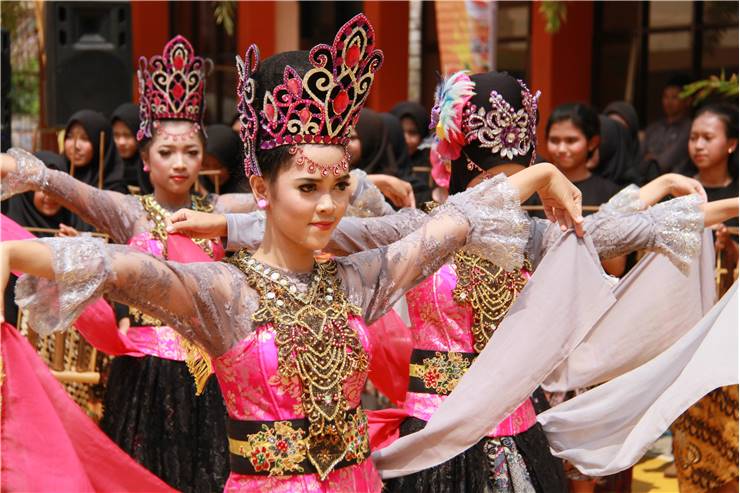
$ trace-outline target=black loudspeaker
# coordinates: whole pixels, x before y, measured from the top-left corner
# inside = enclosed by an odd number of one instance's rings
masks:
[[[51,1],[46,3],[46,92],[47,126],[63,126],[72,114],[81,109],[93,109],[108,115],[121,103],[132,100],[131,26],[129,2],[104,2]]]
[[[11,102],[10,98],[11,82],[10,49],[10,36],[8,30],[0,29],[0,49],[1,53],[0,74],[1,78],[0,83],[0,152],[5,152],[11,145]]]

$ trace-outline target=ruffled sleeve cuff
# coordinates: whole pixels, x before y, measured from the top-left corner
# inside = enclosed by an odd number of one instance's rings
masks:
[[[463,250],[478,255],[507,270],[512,270],[521,267],[524,261],[524,253],[529,237],[529,218],[521,208],[518,190],[512,186],[504,174],[500,174],[466,191],[451,196],[445,204],[434,210],[432,214],[448,213],[452,211],[460,215],[462,220],[467,220],[470,225],[468,236]]]
[[[20,278],[16,286],[16,302],[20,309],[28,311],[28,321],[33,330],[42,335],[64,330],[71,326],[84,309],[102,295],[106,283],[113,274],[109,257],[106,253],[102,239],[89,237],[77,238],[45,238],[37,240],[51,248],[53,269],[55,276],[54,280],[25,275]]]
[[[647,211],[653,220],[654,228],[653,243],[649,249],[665,255],[684,273],[688,273],[691,262],[700,252],[704,227],[704,214],[700,207],[704,200],[699,195],[690,195],[673,199],[653,206]]]
[[[616,194],[606,203],[599,208],[599,213],[614,215],[641,211],[647,209],[647,204],[640,199],[640,188],[633,184],[626,187]]]
[[[351,174],[357,181],[357,186],[350,200],[350,204],[347,210],[346,216],[365,217],[377,217],[387,215],[394,212],[393,208],[387,203],[382,193],[369,179],[366,172],[359,169],[351,170]]]
[[[20,148],[12,148],[7,151],[15,160],[17,164],[17,170],[9,174],[4,178],[2,189],[0,192],[0,200],[4,200],[14,195],[38,188],[42,188],[46,183],[47,168],[42,161],[30,153]]]
[[[227,243],[226,247],[227,251],[237,251],[243,248],[254,251],[259,247],[264,237],[265,223],[265,214],[262,210],[246,214],[225,214],[227,222]]]

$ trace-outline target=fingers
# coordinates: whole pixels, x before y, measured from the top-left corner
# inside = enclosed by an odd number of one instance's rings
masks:
[[[187,209],[180,209],[171,215],[169,218],[172,223],[175,223],[188,220],[187,219],[190,211]]]

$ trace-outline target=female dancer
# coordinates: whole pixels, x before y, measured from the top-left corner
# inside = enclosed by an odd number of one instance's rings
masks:
[[[381,249],[322,263],[314,261],[314,251],[323,249],[349,201],[347,142],[349,130],[366,98],[382,56],[374,47],[374,32],[364,16],[358,15],[342,27],[331,46],[321,44],[310,51],[279,54],[260,65],[255,46],[250,48],[240,69],[240,109],[250,185],[267,216],[264,242],[253,256],[241,251],[231,262],[180,264],[86,238],[45,242],[5,242],[0,248],[0,274],[4,284],[9,269],[24,271],[36,276],[20,280],[17,295],[20,304],[31,311],[31,322],[39,331],[62,329],[86,303],[103,293],[152,314],[207,351],[213,361],[229,414],[229,446],[232,470],[227,491],[380,491],[381,484],[368,456],[368,429],[362,410],[357,407],[367,367],[365,321],[375,321],[401,295],[434,270],[451,253],[466,244],[492,253],[499,264],[515,265],[527,237],[518,200],[538,191],[556,216],[580,230],[579,194],[550,164],[533,167],[508,180],[501,175],[449,200],[424,227],[401,241]],[[13,181],[29,164],[17,153],[18,159],[3,155],[3,169]],[[48,298],[54,292],[63,311],[49,310]]]
[[[23,164],[8,184],[3,183],[3,196],[31,189],[43,191],[98,230],[109,234],[114,243],[128,243],[140,250],[165,258],[178,252],[169,252],[165,221],[170,212],[182,207],[205,211],[250,211],[255,203],[249,195],[198,196],[191,192],[202,163],[205,138],[201,130],[204,111],[206,61],[194,55],[191,45],[185,38],[178,36],[166,44],[162,56],[142,60],[139,76],[142,89],[140,107],[142,124],[137,134],[144,170],[149,172],[154,191],[152,195],[134,196],[98,189],[61,172],[47,171],[41,163],[22,151],[11,151]],[[101,425],[105,432],[136,460],[176,488],[187,491],[220,490],[228,473],[226,433],[222,417],[225,411],[217,384],[213,380],[205,388],[204,395],[198,397],[185,361],[189,359],[191,368],[203,360],[197,348],[188,344],[162,322],[139,310],[132,310],[133,326],[126,335],[133,355],[117,357],[112,364]],[[80,111],[79,123],[71,124],[66,145],[74,138],[73,149],[86,150],[78,129],[96,119]],[[218,260],[223,255],[220,245],[209,240],[198,242],[204,252]],[[209,374],[201,373],[201,387]],[[97,139],[86,141],[96,149]]]
[[[400,426],[400,433],[404,435],[420,429],[450,392],[488,340],[548,246],[557,238],[557,231],[544,220],[531,219],[526,268],[514,269],[495,265],[470,252],[456,252],[454,259],[408,294],[409,310],[413,323],[414,351],[411,357],[409,390],[403,407],[406,418]],[[460,192],[475,184],[483,170],[510,163],[528,165],[534,154],[536,112],[535,99],[523,85],[506,74],[488,73],[469,77],[456,73],[443,88],[436,111],[440,122],[441,150],[452,160],[451,192]],[[386,486],[392,491],[483,491],[561,491],[564,487],[561,468],[549,454],[547,442],[538,425],[530,402],[526,401],[503,422],[491,427],[490,437],[459,456],[437,467],[390,481]],[[702,191],[694,180],[676,175],[667,175],[638,190],[635,186],[625,189],[599,212],[586,219],[585,225],[602,257],[609,257],[640,248],[663,252],[677,262],[685,262],[698,244],[702,223],[699,201],[692,197],[677,199],[645,211],[638,211],[646,204],[653,204],[668,194],[679,195]],[[405,210],[394,215],[375,219],[345,219],[335,232],[328,249],[340,255],[387,244],[405,235],[428,219],[415,211]],[[228,222],[231,245],[243,244],[258,247],[260,239],[259,219],[250,215],[228,215],[216,219],[208,226],[198,218],[174,223],[174,229],[195,232],[201,228],[211,234],[223,234],[222,226]],[[507,144],[495,136],[504,136],[510,122],[518,120],[517,131]],[[719,203],[703,207],[720,209]]]

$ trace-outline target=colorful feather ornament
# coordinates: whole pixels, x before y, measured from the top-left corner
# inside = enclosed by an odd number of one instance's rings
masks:
[[[430,128],[435,128],[436,137],[438,141],[437,150],[443,158],[453,160],[459,157],[461,148],[465,145],[465,136],[461,129],[464,105],[474,96],[474,82],[470,79],[468,71],[459,71],[444,79],[438,87],[435,97],[435,105],[432,110],[432,120]]]

